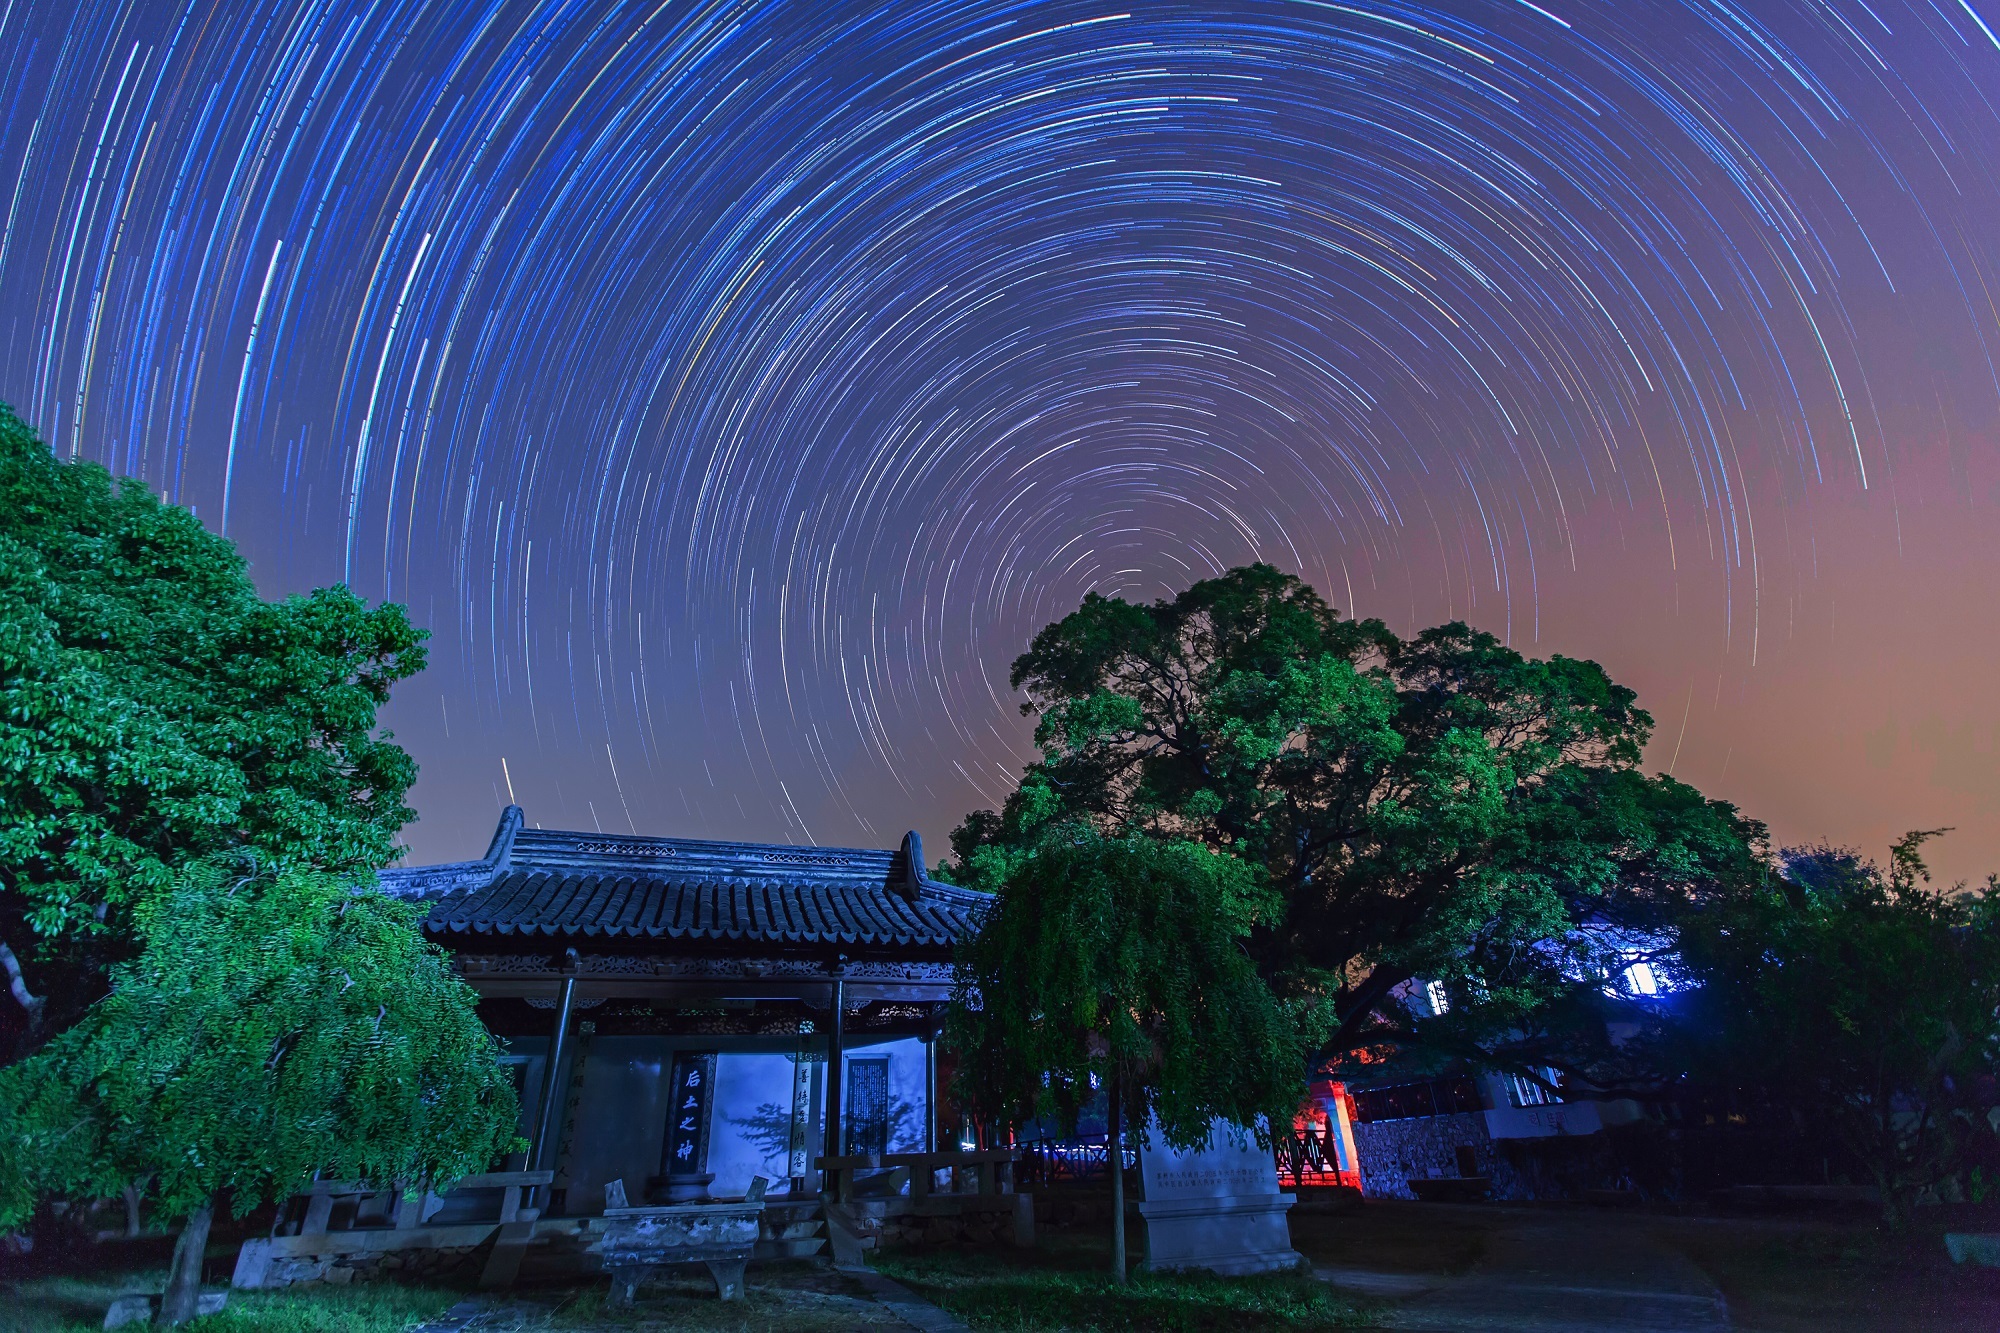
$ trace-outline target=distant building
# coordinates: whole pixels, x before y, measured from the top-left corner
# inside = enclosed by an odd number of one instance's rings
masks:
[[[1608,1127],[1636,1122],[1644,1116],[1636,1100],[1569,1099],[1534,1080],[1515,1075],[1463,1073],[1440,1078],[1369,1085],[1335,1085],[1350,1099],[1354,1143],[1363,1194],[1374,1197],[1416,1198],[1411,1181],[1487,1178],[1493,1198],[1509,1199],[1546,1197],[1561,1192],[1538,1171],[1535,1140],[1568,1140],[1597,1135]],[[1550,1082],[1559,1082],[1553,1071],[1546,1071]]]
[[[1460,1072],[1437,1078],[1329,1084],[1347,1099],[1363,1193],[1379,1197],[1417,1198],[1412,1181],[1487,1180],[1492,1198],[1515,1199],[1544,1197],[1568,1191],[1549,1177],[1547,1152],[1534,1149],[1533,1140],[1575,1140],[1644,1118],[1644,1110],[1635,1099],[1571,1099],[1563,1093],[1561,1072],[1551,1068],[1537,1071],[1539,1076],[1485,1071]],[[1405,983],[1396,993],[1423,1014],[1443,1015],[1451,1003],[1443,985],[1435,980]],[[1651,966],[1640,962],[1627,970],[1620,983],[1629,993],[1651,997],[1661,990]]]
[[[775,1193],[817,1191],[813,1161],[836,1138],[845,1154],[920,1151],[956,1146],[957,1125],[939,1126],[937,1037],[950,992],[953,945],[973,929],[988,897],[928,878],[915,832],[895,850],[818,848],[527,829],[520,808],[509,806],[482,860],[383,872],[383,891],[424,904],[423,933],[450,951],[491,1031],[506,1040],[522,1103],[521,1132],[533,1146],[508,1169],[555,1171],[547,1212],[575,1216],[603,1211],[607,1186],[631,1200],[740,1195],[761,1174]]]

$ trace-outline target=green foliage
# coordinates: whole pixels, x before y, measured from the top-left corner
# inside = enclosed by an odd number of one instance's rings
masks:
[[[1788,857],[1787,876],[1689,915],[1681,930],[1680,961],[1693,988],[1677,1030],[1679,1059],[1701,1083],[1742,1092],[1795,1114],[1798,1123],[1830,1137],[1874,1175],[1891,1221],[1903,1219],[1918,1193],[1962,1171],[1974,1141],[1992,1137],[1993,1078],[2000,1074],[2000,880],[1972,892],[1932,890],[1918,849],[1934,832],[1912,832],[1895,845],[1887,874],[1852,854],[1826,849]]]
[[[403,1333],[443,1314],[465,1298],[462,1292],[432,1287],[420,1288],[380,1282],[363,1285],[314,1289],[309,1287],[288,1291],[230,1293],[230,1300],[222,1311],[194,1322],[190,1333]]]
[[[103,965],[129,953],[131,908],[202,857],[248,847],[269,863],[364,874],[394,859],[397,831],[414,816],[403,800],[416,772],[410,758],[374,727],[392,684],[423,666],[422,637],[398,606],[369,608],[342,586],[268,603],[259,597],[232,545],[131,479],[116,482],[94,463],[59,463],[20,420],[0,406],[0,944],[28,961],[34,991],[56,991],[53,1029],[103,991]]]
[[[194,1321],[189,1333],[404,1333],[422,1321],[438,1317],[464,1297],[462,1291],[380,1282],[339,1286],[314,1285],[275,1291],[231,1291],[223,1312]],[[0,1284],[0,1333],[93,1333],[102,1327],[106,1308],[117,1295],[161,1287],[159,1272],[93,1270],[90,1276],[48,1277]]]
[[[162,1215],[182,1218],[226,1193],[238,1214],[291,1193],[314,1175],[390,1182],[443,1182],[480,1171],[514,1143],[515,1096],[497,1061],[498,1049],[475,1015],[473,993],[418,931],[415,907],[373,892],[353,893],[328,876],[293,869],[234,877],[203,866],[139,909],[146,944],[136,960],[115,968],[112,992],[34,1055],[0,1074],[0,1228],[18,1222],[41,1194],[110,1197],[128,1182],[145,1181]]]
[[[1186,1147],[1205,1140],[1214,1117],[1251,1125],[1262,1115],[1286,1123],[1297,1105],[1304,1069],[1298,1026],[1259,979],[1241,941],[1256,920],[1276,905],[1248,865],[1198,845],[1136,837],[1109,840],[1080,825],[1050,829],[1035,847],[1011,854],[986,848],[987,874],[1001,876],[997,901],[959,961],[951,1037],[961,1056],[958,1085],[965,1100],[1000,1116],[1041,1115],[1072,1126],[1092,1083],[1116,1076],[1131,1123],[1144,1125],[1150,1111],[1170,1142]]]
[[[1684,785],[1637,771],[1652,719],[1595,663],[1561,657],[1533,660],[1462,624],[1443,625],[1401,642],[1378,621],[1344,621],[1299,579],[1262,565],[1233,570],[1148,607],[1091,594],[1076,612],[1041,631],[1011,671],[1038,720],[1040,754],[1000,812],[977,811],[954,833],[955,874],[989,889],[1052,826],[1083,821],[1110,839],[1142,837],[1199,843],[1254,866],[1278,905],[1259,917],[1248,941],[1261,973],[1281,997],[1313,1012],[1327,1056],[1391,1042],[1457,1056],[1562,1064],[1552,1049],[1589,1034],[1622,931],[1656,925],[1718,881],[1755,878],[1762,828]],[[1445,1019],[1420,1015],[1399,998],[1416,978],[1447,981],[1455,1002]]]

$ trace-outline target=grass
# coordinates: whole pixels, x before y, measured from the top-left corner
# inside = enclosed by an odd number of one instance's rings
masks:
[[[497,1327],[534,1333],[842,1333],[879,1323],[882,1312],[845,1278],[809,1263],[753,1265],[740,1300],[723,1305],[706,1276],[695,1270],[646,1286],[631,1309],[607,1308],[608,1284],[602,1277],[576,1286],[528,1289],[515,1293]],[[316,1285],[272,1292],[231,1291],[224,1311],[187,1324],[188,1333],[400,1333],[441,1314],[469,1294],[457,1289],[374,1282],[339,1286]],[[0,1283],[0,1333],[79,1333],[100,1328],[108,1303],[122,1293],[161,1290],[165,1273],[159,1268],[130,1268],[93,1276],[63,1275]]]
[[[1067,1236],[1032,1253],[937,1251],[879,1256],[873,1266],[981,1330],[1010,1333],[1216,1333],[1226,1330],[1257,1333],[1366,1327],[1361,1309],[1308,1276],[1281,1274],[1236,1278],[1191,1274],[1134,1274],[1126,1286],[1115,1285],[1108,1272],[1108,1246],[1079,1236]]]
[[[315,1287],[273,1292],[232,1292],[225,1310],[187,1325],[191,1333],[398,1333],[446,1310],[463,1295],[439,1288],[370,1284],[335,1288]],[[165,1280],[162,1271],[139,1270],[91,1276],[57,1276],[0,1284],[0,1333],[80,1333],[101,1328],[107,1307],[116,1296],[131,1292],[159,1292]]]
[[[1725,1294],[1735,1326],[1749,1333],[1849,1333],[1888,1328],[1963,1333],[2000,1329],[2000,1271],[1951,1266],[1943,1251],[1942,1230],[2000,1230],[2000,1217],[1925,1217],[1906,1234],[1888,1235],[1867,1218],[1680,1216],[1498,1206],[1448,1207],[1378,1202],[1342,1215],[1293,1217],[1293,1244],[1317,1264],[1383,1272],[1436,1274],[1444,1281],[1476,1265],[1495,1234],[1539,1220],[1636,1231],[1701,1267]],[[1378,1310],[1304,1276],[1276,1275],[1253,1278],[1136,1274],[1127,1287],[1108,1280],[1108,1236],[1081,1230],[1054,1234],[1036,1251],[928,1251],[877,1256],[875,1267],[986,1333],[1266,1333],[1366,1327]],[[607,1309],[604,1278],[514,1292],[500,1327],[538,1333],[837,1333],[888,1325],[888,1319],[848,1277],[811,1262],[751,1265],[742,1301],[720,1304],[704,1274],[688,1269],[644,1289],[632,1310]],[[225,1312],[191,1324],[192,1333],[402,1333],[465,1298],[464,1290],[379,1283],[231,1294]],[[92,1256],[103,1271],[0,1280],[0,1333],[82,1333],[100,1328],[105,1308],[117,1294],[161,1289],[164,1255],[104,1249]]]
[[[1601,1211],[1578,1206],[1448,1205],[1373,1200],[1354,1212],[1331,1217],[1293,1216],[1293,1244],[1316,1263],[1339,1268],[1453,1277],[1476,1265],[1495,1234],[1542,1220],[1635,1232],[1691,1261],[1722,1291],[1735,1327],[1756,1333],[1861,1333],[1889,1329],[1945,1333],[1989,1333],[2000,1326],[2000,1271],[1951,1265],[1941,1242],[1944,1229],[2000,1230],[2000,1210],[1990,1217],[1947,1217],[1944,1210],[1922,1210],[1908,1232],[1892,1235],[1866,1215],[1678,1215],[1641,1211]]]

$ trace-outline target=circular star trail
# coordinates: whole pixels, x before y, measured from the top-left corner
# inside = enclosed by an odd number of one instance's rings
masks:
[[[1802,835],[1874,836],[1885,792],[1914,793],[1910,823],[1957,819],[2000,862],[2000,711],[1927,715],[1978,690],[2000,630],[1981,597],[2000,486],[2000,13],[1986,0],[1192,4],[237,2],[191,5],[0,0],[0,392],[59,449],[143,478],[240,543],[268,593],[335,580],[405,603],[435,634],[432,668],[399,696],[391,721],[422,762],[420,854],[463,856],[510,793],[548,825],[882,845],[913,823],[933,833],[1004,793],[1028,749],[1005,669],[1033,632],[1092,589],[1148,599],[1252,558],[1302,573],[1339,606],[1407,629],[1462,616],[1530,651],[1589,654],[1640,686],[1661,724],[1651,758]],[[1882,656],[1932,632],[1935,652]]]

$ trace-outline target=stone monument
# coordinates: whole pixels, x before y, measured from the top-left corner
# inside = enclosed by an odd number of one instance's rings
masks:
[[[1167,1147],[1155,1123],[1139,1153],[1143,1198],[1138,1207],[1146,1227],[1146,1271],[1203,1269],[1230,1276],[1298,1269],[1306,1261],[1291,1248],[1287,1214],[1296,1197],[1279,1191],[1273,1153],[1259,1146],[1250,1130],[1217,1120],[1205,1146],[1185,1152]]]

